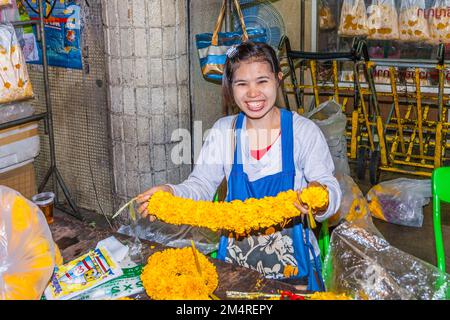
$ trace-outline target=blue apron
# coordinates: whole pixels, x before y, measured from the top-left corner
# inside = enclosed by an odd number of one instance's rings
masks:
[[[250,182],[247,175],[243,170],[242,158],[241,141],[240,137],[245,114],[241,112],[237,118],[235,132],[236,130],[236,148],[234,154],[234,160],[231,172],[228,181],[228,191],[226,201],[231,201],[236,199],[243,200],[250,198],[254,198],[258,199],[267,196],[275,196],[280,192],[289,190],[294,188],[295,169],[293,155],[293,117],[292,112],[280,108],[281,115],[282,171],[278,173]],[[308,290],[313,291],[321,291],[324,289],[320,269],[320,263],[309,240],[309,230],[304,228],[299,218],[295,218],[292,228],[284,228],[278,236],[278,240],[281,237],[290,237],[292,240],[293,254],[297,267],[297,274],[292,277],[296,278],[308,278]],[[229,237],[221,236],[219,246],[217,258],[224,261],[227,256],[230,257]],[[309,251],[314,258],[315,267],[317,274],[317,279],[310,258]],[[253,265],[252,267],[257,270],[262,268],[262,262],[258,262],[258,266]],[[239,246],[238,238],[232,246]],[[263,256],[260,248],[258,256]],[[252,245],[256,240],[251,240]]]

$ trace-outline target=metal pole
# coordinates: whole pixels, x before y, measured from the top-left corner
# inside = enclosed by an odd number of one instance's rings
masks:
[[[39,27],[41,31],[42,39],[41,38],[42,52],[42,58],[44,81],[46,106],[48,119],[48,133],[49,137],[50,151],[51,169],[53,170],[56,164],[55,155],[55,151],[54,136],[53,127],[52,106],[50,93],[49,86],[48,65],[47,58],[46,46],[44,18],[44,9],[43,5],[42,0],[38,0],[39,12]],[[56,179],[53,179],[53,187],[55,193],[57,186],[56,183]]]
[[[74,202],[71,198],[70,194],[56,166],[55,144],[54,139],[53,123],[52,104],[50,92],[47,55],[45,34],[44,13],[44,8],[42,0],[38,0],[39,12],[39,25],[41,33],[42,56],[42,60],[44,79],[45,97],[47,112],[47,118],[50,152],[51,165],[43,181],[39,187],[40,191],[44,188],[46,183],[52,174],[54,174],[52,182],[53,184],[53,190],[56,196],[56,200],[55,203],[58,204],[58,197],[57,188],[59,183],[70,206],[74,212],[73,216],[79,219],[82,219]]]
[[[231,24],[232,6],[232,1],[234,0],[227,0],[227,5],[226,12],[225,17],[226,15],[225,24],[225,31],[227,32],[231,31]]]

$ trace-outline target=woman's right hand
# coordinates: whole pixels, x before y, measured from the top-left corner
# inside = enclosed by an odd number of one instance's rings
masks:
[[[149,212],[148,211],[147,206],[148,208],[148,201],[153,194],[158,191],[163,191],[171,193],[173,196],[173,191],[171,187],[167,185],[158,185],[160,186],[155,186],[137,196],[136,202],[141,205],[139,205],[138,211],[144,219],[148,216],[149,216],[150,223],[156,220],[156,216]]]

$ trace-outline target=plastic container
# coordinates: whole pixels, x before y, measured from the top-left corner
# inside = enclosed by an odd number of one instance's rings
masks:
[[[40,193],[32,197],[32,202],[36,204],[41,210],[44,214],[46,218],[48,224],[54,223],[53,222],[53,211],[55,194],[52,192],[43,192],[45,193]]]

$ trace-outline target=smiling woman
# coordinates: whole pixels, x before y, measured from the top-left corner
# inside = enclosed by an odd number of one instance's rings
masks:
[[[313,185],[327,190],[329,202],[322,209],[311,208],[311,218],[320,222],[335,214],[340,203],[341,193],[339,185],[333,175],[334,165],[325,139],[319,128],[311,121],[293,112],[278,108],[275,103],[281,76],[279,62],[272,47],[263,43],[244,42],[228,52],[222,80],[222,93],[224,105],[228,109],[237,107],[241,112],[237,115],[222,118],[215,123],[203,146],[193,171],[182,184],[155,186],[137,197],[141,204],[140,211],[142,215],[155,219],[151,211],[156,207],[145,205],[149,199],[157,201],[161,194],[156,192],[162,190],[178,197],[210,202],[223,179],[227,180],[227,191],[226,202],[230,202],[230,209],[238,200],[254,203],[255,210],[232,212],[225,205],[213,207],[207,214],[200,215],[201,208],[210,207],[207,203],[198,210],[188,205],[176,206],[183,201],[171,202],[162,206],[168,212],[179,211],[179,223],[186,223],[201,215],[200,223],[219,217],[224,221],[214,227],[224,231],[220,240],[217,258],[232,263],[256,270],[271,279],[289,280],[291,284],[308,284],[308,291],[324,290],[319,259],[320,253],[315,236],[303,224],[299,214],[308,214],[308,205],[301,203],[295,203],[306,187]],[[238,221],[239,225],[248,219],[256,222],[263,214],[253,215],[258,211],[273,214],[276,210],[258,205],[264,197],[275,197],[289,191],[294,195],[287,205],[295,211],[293,220],[287,224],[272,220],[273,228],[268,229],[260,228],[250,234],[241,235],[238,230],[225,231],[230,222]],[[283,214],[289,212],[283,208]]]

